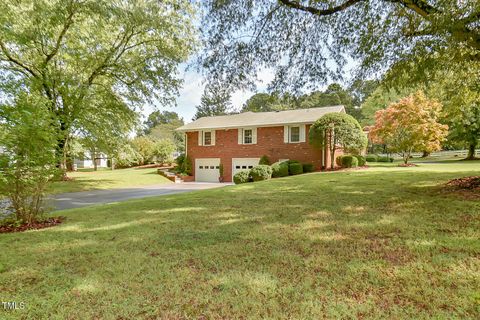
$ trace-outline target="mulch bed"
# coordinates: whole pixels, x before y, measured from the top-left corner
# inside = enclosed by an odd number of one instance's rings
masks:
[[[55,226],[62,223],[65,219],[65,217],[59,216],[60,217],[55,217],[47,218],[43,220],[32,223],[27,223],[20,225],[16,225],[10,224],[0,225],[0,233],[6,233],[21,232],[25,231],[30,230],[42,229]]]
[[[470,190],[477,189],[480,191],[480,176],[471,176],[473,177],[468,177],[453,179],[446,183],[447,186],[453,187],[459,189],[466,189]]]
[[[480,176],[472,176],[470,177],[466,177],[449,180],[445,185],[446,191],[453,192],[458,194],[468,199],[480,199]]]
[[[417,165],[413,163],[408,163],[406,164],[402,163],[404,164],[399,164],[398,167],[417,167]]]

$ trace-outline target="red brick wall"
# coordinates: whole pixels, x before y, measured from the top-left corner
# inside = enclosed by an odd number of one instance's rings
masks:
[[[272,163],[282,159],[291,159],[306,163],[313,163],[317,171],[321,169],[322,151],[313,147],[308,143],[308,131],[310,126],[306,125],[306,142],[302,143],[284,143],[284,126],[257,128],[257,144],[246,145],[242,144],[238,144],[238,129],[216,130],[215,146],[198,146],[198,132],[187,132],[187,155],[191,159],[194,175],[195,159],[200,158],[220,158],[224,168],[224,177],[226,182],[232,181],[232,158],[259,158],[264,155],[268,156]],[[331,165],[329,158],[327,166]]]

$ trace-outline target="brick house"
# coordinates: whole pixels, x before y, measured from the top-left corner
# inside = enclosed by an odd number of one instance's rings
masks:
[[[180,127],[177,131],[185,132],[186,154],[191,160],[193,173],[196,181],[219,182],[219,168],[222,163],[224,170],[224,182],[231,182],[234,174],[239,171],[249,169],[258,164],[261,156],[267,155],[272,163],[277,161],[293,159],[305,163],[313,163],[317,171],[329,166],[331,160],[328,156],[328,152],[315,148],[308,143],[308,134],[310,126],[323,115],[334,112],[345,112],[345,108],[340,106],[270,112],[248,112],[222,116],[204,117]]]

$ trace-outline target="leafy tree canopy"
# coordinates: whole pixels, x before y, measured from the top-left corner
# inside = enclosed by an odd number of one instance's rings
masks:
[[[319,119],[310,127],[309,136],[309,143],[320,148],[325,147],[330,150],[331,168],[334,169],[335,156],[335,152],[340,146],[347,152],[359,153],[365,149],[367,145],[367,138],[357,120],[348,114],[342,113],[328,113]]]
[[[447,64],[480,60],[480,2],[476,0],[454,1],[419,0],[344,0],[322,1],[272,0],[260,1],[209,0],[202,2],[207,12],[202,22],[205,49],[199,61],[212,79],[222,79],[237,86],[253,86],[258,71],[262,68],[271,68],[276,71],[272,86],[279,88],[293,88],[316,87],[319,82],[323,83],[341,78],[349,56],[359,62],[358,77],[377,77],[393,66],[400,70],[410,70],[413,62],[419,77],[427,78],[433,74],[424,71],[442,67]]]
[[[175,148],[179,151],[184,151],[184,134],[174,130],[183,125],[184,125],[184,121],[176,112],[166,111],[155,111],[149,115],[147,121],[143,123],[146,125],[143,133],[156,140],[164,140],[169,141],[174,144]]]
[[[423,92],[419,91],[409,96],[402,99],[397,103],[391,103],[387,109],[377,111],[375,117],[376,117],[375,124],[371,129],[369,134],[373,142],[388,145],[393,152],[398,152],[402,154],[406,164],[411,154],[415,151],[419,152],[423,151],[430,152],[440,150],[442,141],[444,141],[448,132],[448,126],[439,123],[440,113],[442,106],[438,101],[434,100],[428,99]]]
[[[107,130],[113,124],[122,122],[131,126],[134,119],[132,112],[142,103],[154,100],[171,104],[181,82],[176,76],[177,65],[186,60],[195,43],[192,24],[193,9],[190,1],[184,0],[157,1],[153,0],[132,1],[58,0],[32,0],[20,1],[7,0],[0,3],[0,92],[11,99],[16,95],[16,88],[25,87],[31,92],[37,92],[47,98],[48,113],[56,120],[59,137],[58,150],[65,153],[67,137],[77,130],[85,130],[99,137],[98,126],[89,125],[100,120]]]
[[[196,120],[202,117],[221,115],[229,114],[232,110],[231,100],[231,93],[230,89],[218,83],[215,83],[207,85],[201,98],[201,102],[199,106],[196,106],[196,112],[192,120]]]

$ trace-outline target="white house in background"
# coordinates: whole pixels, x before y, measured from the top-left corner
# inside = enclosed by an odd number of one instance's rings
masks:
[[[74,164],[75,164],[77,168],[93,168],[94,166],[94,159],[92,159],[91,154],[90,152],[84,152],[84,155],[82,159],[76,158],[75,157]],[[107,162],[108,158],[106,154],[100,152],[96,154],[96,158],[95,160],[98,168],[104,168],[108,167]]]

